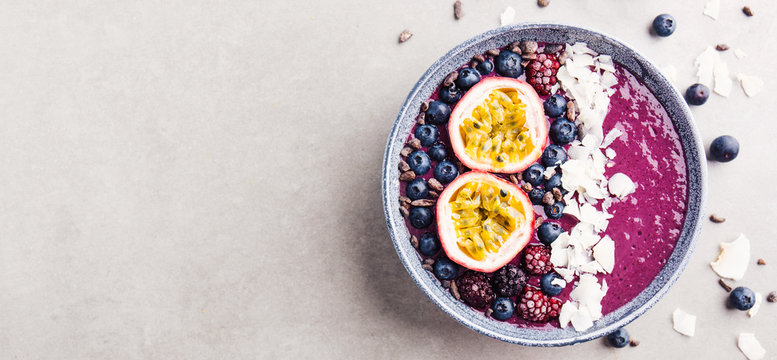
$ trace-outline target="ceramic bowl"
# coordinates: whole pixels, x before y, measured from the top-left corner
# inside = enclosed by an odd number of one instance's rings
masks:
[[[622,42],[598,32],[578,27],[556,24],[527,23],[501,28],[483,33],[455,47],[433,64],[413,87],[397,116],[387,143],[383,166],[383,204],[388,228],[398,255],[413,280],[432,301],[449,315],[466,326],[482,334],[511,343],[532,346],[563,346],[595,339],[626,325],[644,313],[662,297],[679,277],[691,255],[699,234],[706,193],[706,161],[702,142],[688,106],[681,95],[650,61]],[[611,55],[613,59],[638,77],[657,97],[669,114],[680,136],[687,164],[688,188],[687,212],[681,235],[669,260],[650,285],[635,298],[618,309],[606,315],[586,331],[578,332],[569,327],[565,329],[539,329],[523,328],[488,318],[454,298],[431,273],[423,269],[420,257],[409,241],[409,233],[404,219],[399,211],[398,199],[400,192],[398,165],[401,150],[415,122],[421,103],[430,96],[446,75],[471,59],[474,55],[524,39],[554,43],[570,43],[583,42],[598,53]]]

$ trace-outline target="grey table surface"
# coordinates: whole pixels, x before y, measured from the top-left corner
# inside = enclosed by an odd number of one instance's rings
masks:
[[[777,76],[774,68],[777,6],[766,0],[748,1],[756,16],[744,17],[741,1],[724,1],[717,22],[702,15],[704,1],[555,0],[544,10],[531,0],[463,0],[465,17],[454,21],[451,1],[262,1],[8,2],[0,3],[0,285],[0,359],[410,358],[745,359],[736,347],[737,333],[753,331],[773,358],[777,352],[777,304],[765,304],[755,319],[724,308],[725,293],[707,264],[716,257],[718,242],[732,240],[742,231],[752,240],[754,258],[765,257],[768,266],[751,266],[741,283],[765,293],[777,289],[777,165],[777,127],[771,107]],[[706,144],[721,133],[735,135],[743,145],[739,158],[728,164],[710,164],[709,211],[727,217],[725,224],[707,223],[687,271],[661,302],[627,328],[642,344],[616,351],[596,341],[565,348],[541,349],[511,345],[479,335],[446,316],[417,289],[395,255],[384,223],[380,192],[381,158],[395,114],[411,87],[430,64],[456,44],[499,25],[499,15],[508,4],[517,10],[516,21],[553,21],[592,27],[624,40],[661,65],[675,65],[681,89],[694,82],[693,58],[707,46],[723,42],[750,54],[740,61],[730,51],[722,54],[733,73],[760,74],[767,84],[759,96],[748,99],[737,85],[728,99],[714,95],[706,105],[693,109]],[[654,15],[672,12],[680,23],[676,34],[666,39],[651,37],[646,30]],[[687,338],[671,330],[671,312],[678,306],[698,316],[696,337]],[[397,44],[397,35],[407,27],[416,34],[409,42]]]

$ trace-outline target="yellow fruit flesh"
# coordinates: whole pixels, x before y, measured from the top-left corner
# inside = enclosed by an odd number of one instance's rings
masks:
[[[501,168],[508,164],[518,161],[534,150],[535,146],[531,138],[528,127],[525,126],[526,120],[526,106],[519,97],[517,91],[510,89],[495,89],[490,92],[487,98],[473,109],[471,116],[464,119],[459,127],[466,153],[471,158],[483,163],[487,163],[496,168]]]
[[[459,188],[450,200],[451,215],[457,238],[457,245],[468,256],[476,260],[482,260],[490,253],[497,253],[499,249],[509,237],[511,233],[521,226],[526,218],[524,205],[508,191],[500,188],[494,184],[476,181],[470,181]]]

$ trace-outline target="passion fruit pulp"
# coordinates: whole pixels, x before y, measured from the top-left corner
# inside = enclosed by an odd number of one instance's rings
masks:
[[[539,158],[547,142],[548,128],[544,113],[542,101],[530,84],[517,79],[501,77],[493,77],[482,80],[465,94],[451,113],[449,125],[449,133],[453,150],[462,163],[471,169],[501,173],[515,173],[523,170]]]
[[[437,203],[437,212],[438,236],[448,258],[469,269],[485,272],[494,272],[509,262],[524,248],[531,238],[533,231],[534,213],[528,196],[517,186],[485,172],[471,171],[460,176],[445,188]]]

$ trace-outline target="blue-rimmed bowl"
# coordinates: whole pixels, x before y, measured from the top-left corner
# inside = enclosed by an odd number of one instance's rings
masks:
[[[613,38],[591,30],[566,25],[527,23],[497,29],[479,35],[455,47],[432,65],[413,87],[398,114],[388,140],[383,166],[383,202],[388,228],[398,255],[411,277],[430,299],[449,315],[466,326],[482,334],[511,343],[532,346],[562,346],[595,339],[626,325],[648,310],[663,296],[678,278],[689,260],[700,231],[705,200],[707,171],[703,145],[690,111],[682,96],[650,61],[625,44]],[[670,258],[654,280],[636,298],[597,321],[593,327],[583,332],[576,332],[571,328],[550,330],[523,328],[488,318],[454,298],[431,273],[423,269],[420,257],[409,241],[409,233],[404,219],[399,211],[400,186],[398,165],[401,151],[417,117],[421,103],[426,100],[449,73],[470,60],[474,55],[483,53],[490,49],[502,47],[517,40],[532,40],[553,43],[570,43],[583,42],[598,53],[611,55],[615,61],[630,71],[652,91],[669,114],[681,139],[687,165],[688,189],[687,211],[681,235]]]

